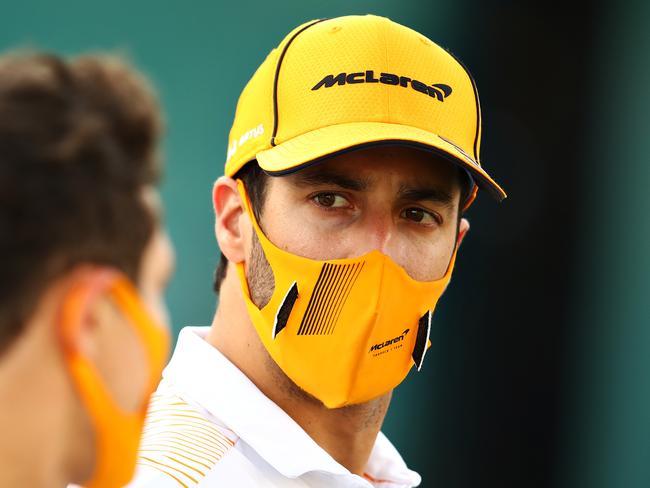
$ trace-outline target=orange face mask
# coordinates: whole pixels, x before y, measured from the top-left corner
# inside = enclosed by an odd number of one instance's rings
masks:
[[[275,279],[275,289],[269,302],[260,310],[251,300],[243,262],[236,265],[249,315],[265,348],[284,373],[298,386],[331,408],[369,401],[393,389],[405,378],[412,366],[421,368],[429,341],[432,314],[451,277],[456,255],[455,250],[445,275],[441,279],[429,282],[419,282],[409,277],[405,270],[379,251],[373,251],[359,258],[318,261],[291,254],[277,247],[267,239],[257,223],[242,182],[238,181],[240,195]]]
[[[83,484],[88,488],[118,488],[129,482],[134,473],[140,436],[143,426],[149,398],[158,384],[169,350],[169,331],[155,322],[139,299],[138,293],[127,278],[117,273],[111,275],[103,285],[114,302],[128,319],[144,347],[149,373],[145,390],[142,394],[143,403],[136,412],[127,412],[119,407],[109,392],[99,372],[91,361],[74,348],[65,346],[65,360],[74,384],[88,413],[95,431],[95,462],[93,476]],[[63,344],[70,344],[65,339],[77,325],[92,290],[87,287],[80,287],[71,293],[62,310],[61,321]]]

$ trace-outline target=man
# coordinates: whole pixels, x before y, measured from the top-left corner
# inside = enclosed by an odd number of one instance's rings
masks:
[[[151,406],[134,486],[413,487],[421,483],[380,430],[393,390],[413,367],[423,367],[433,310],[450,279],[456,252],[470,225],[461,215],[475,197],[477,185],[501,200],[506,194],[478,164],[481,127],[477,94],[471,77],[457,60],[422,35],[385,18],[352,16],[307,23],[290,33],[258,69],[241,94],[230,136],[225,175],[214,184],[215,232],[224,259],[217,273],[219,304],[211,328],[185,328]]]
[[[171,245],[162,229],[156,185],[158,177],[157,147],[161,130],[159,108],[145,80],[119,60],[110,57],[84,56],[68,61],[49,54],[0,56],[0,432],[0,487],[62,487],[69,483],[108,488],[122,486],[132,478],[145,410],[168,353],[168,335],[162,293],[172,265]]]

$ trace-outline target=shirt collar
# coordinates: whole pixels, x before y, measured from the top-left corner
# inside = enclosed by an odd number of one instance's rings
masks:
[[[294,478],[311,471],[322,471],[339,475],[352,475],[349,471],[337,462],[308,435],[291,417],[267,397],[233,364],[219,351],[205,340],[210,327],[186,327],[181,330],[171,361],[162,373],[165,380],[172,383],[176,389],[198,404],[222,422],[277,470],[285,476]],[[420,484],[420,476],[407,468],[399,453],[385,436],[380,432],[367,465],[367,471],[373,478],[414,485]]]

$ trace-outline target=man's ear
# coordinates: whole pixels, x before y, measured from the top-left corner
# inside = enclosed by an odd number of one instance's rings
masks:
[[[106,302],[106,283],[111,279],[112,274],[103,269],[86,268],[79,270],[74,270],[57,285],[61,305],[58,320],[58,334],[65,350],[76,353],[94,360],[98,354],[97,331],[102,321]]]
[[[98,378],[90,378],[91,384],[100,381],[96,386],[102,386],[120,408],[126,411],[133,412],[142,406],[146,400],[144,392],[151,373],[147,360],[146,345],[131,321],[136,320],[137,314],[131,315],[116,299],[112,286],[118,276],[113,269],[97,267],[85,267],[79,270],[75,270],[69,278],[69,285],[62,290],[61,301],[61,312],[58,324],[59,333],[62,340],[64,354],[70,357],[80,356],[91,364]],[[82,373],[77,369],[77,375]]]
[[[240,220],[244,214],[243,208],[236,181],[230,177],[222,176],[214,184],[212,195],[213,205],[215,212],[215,232],[219,247],[222,252],[230,262],[237,263],[244,261],[245,257],[245,246],[244,237],[241,230]]]
[[[459,224],[459,228],[457,241],[457,245],[459,248],[461,244],[470,228],[470,225],[468,220],[464,218],[461,218],[461,220]]]

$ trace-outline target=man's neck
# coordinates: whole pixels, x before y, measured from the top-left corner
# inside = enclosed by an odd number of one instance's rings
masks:
[[[353,473],[362,476],[390,402],[390,393],[367,403],[335,409],[329,409],[294,384],[277,366],[263,346],[249,318],[236,277],[233,272],[223,281],[220,293],[220,301],[207,340],[234,364],[268,397],[288,414],[308,435],[337,461]]]
[[[3,434],[0,443],[0,486],[60,487],[66,485],[69,480],[64,475],[65,471],[63,454],[66,441],[63,431],[64,420],[61,416],[61,394],[57,388],[59,379],[55,371],[48,362],[47,354],[35,347],[33,338],[27,337],[29,330],[16,340],[5,353],[0,364],[0,430]]]
[[[324,406],[321,402],[299,388],[287,377],[273,361],[264,349],[259,356],[268,358],[265,372],[264,385],[260,389],[292,418],[326,451],[338,462],[354,474],[363,475],[373,447],[387,411],[391,397],[390,393],[366,403],[331,409]]]

